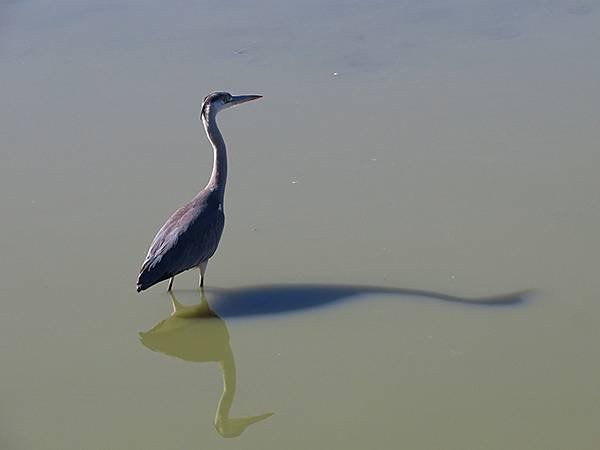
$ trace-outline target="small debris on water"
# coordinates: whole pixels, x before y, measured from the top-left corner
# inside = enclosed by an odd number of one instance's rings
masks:
[[[297,184],[297,180],[291,180],[291,182],[290,180],[291,184]]]
[[[337,72],[333,72],[333,75],[334,77],[338,77],[340,74]]]

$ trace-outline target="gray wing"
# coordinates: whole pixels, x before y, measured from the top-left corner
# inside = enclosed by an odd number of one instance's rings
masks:
[[[172,215],[158,232],[151,245],[146,258],[142,266],[138,280],[138,290],[142,290],[196,266],[210,258],[216,251],[224,226],[224,215],[222,207],[222,200],[209,191],[202,192],[189,203],[180,208]]]

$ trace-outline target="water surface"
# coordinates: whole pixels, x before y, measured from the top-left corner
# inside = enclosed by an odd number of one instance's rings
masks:
[[[598,44],[600,36],[600,10],[594,1],[441,1],[175,2],[33,2],[0,3],[0,104],[2,232],[0,236],[1,360],[0,446],[4,449],[174,449],[187,448],[304,449],[308,448],[513,449],[597,449],[600,416],[598,339],[600,226]],[[221,247],[209,265],[205,300],[196,288],[196,272],[177,277],[174,293],[183,311],[212,311],[210,318],[177,316],[162,284],[139,296],[134,281],[150,240],[168,215],[205,185],[213,158],[197,117],[202,97],[215,89],[265,96],[261,101],[221,114],[220,124],[229,148],[230,174],[226,197],[226,226]],[[152,330],[168,331],[153,343],[143,337]]]

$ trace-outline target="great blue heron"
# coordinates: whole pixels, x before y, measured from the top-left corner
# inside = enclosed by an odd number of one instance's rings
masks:
[[[171,290],[174,278],[177,274],[197,266],[200,270],[200,286],[204,286],[204,277],[208,261],[216,251],[224,226],[223,202],[227,175],[227,160],[225,143],[216,123],[216,115],[220,111],[239,104],[261,98],[261,95],[250,95],[234,96],[225,92],[214,92],[206,97],[203,102],[200,115],[208,138],[214,150],[214,159],[212,172],[208,184],[191,201],[175,211],[158,232],[154,238],[140,272],[137,282],[137,292],[142,291],[163,280],[170,279],[168,290]]]

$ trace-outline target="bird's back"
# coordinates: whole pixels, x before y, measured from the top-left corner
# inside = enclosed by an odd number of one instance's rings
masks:
[[[224,227],[223,196],[218,190],[204,189],[194,199],[173,213],[156,235],[151,245],[138,277],[137,288],[138,292],[148,288],[159,282],[170,278],[184,271],[197,266],[201,263],[206,261],[215,253]]]

